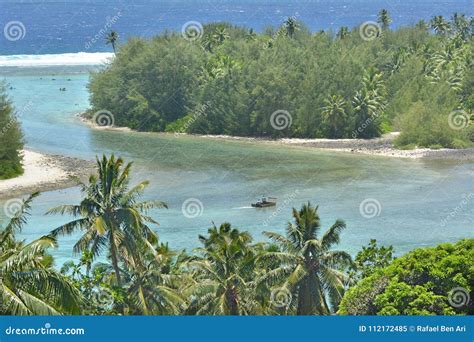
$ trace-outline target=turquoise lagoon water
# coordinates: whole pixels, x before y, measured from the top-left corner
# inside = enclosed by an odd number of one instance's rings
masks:
[[[291,208],[308,201],[318,205],[324,228],[328,227],[338,218],[344,219],[349,227],[342,235],[341,247],[353,253],[372,238],[394,246],[398,255],[414,248],[473,236],[474,208],[470,194],[474,193],[474,164],[442,161],[419,161],[328,152],[309,148],[280,146],[270,143],[220,140],[159,134],[116,132],[89,129],[76,116],[88,107],[87,73],[64,67],[60,69],[22,69],[8,74],[5,80],[12,88],[9,92],[18,111],[28,148],[42,152],[65,155],[93,160],[98,153],[114,153],[134,162],[134,181],[148,179],[151,183],[145,197],[161,199],[169,204],[169,210],[157,210],[151,213],[161,224],[157,229],[161,239],[174,248],[191,250],[198,246],[197,236],[206,232],[211,225],[229,221],[235,226],[252,233],[256,240],[263,240],[262,231],[269,230],[283,232],[286,224],[291,217]],[[48,232],[69,218],[43,215],[50,207],[66,203],[77,203],[81,197],[77,188],[42,193],[34,204],[32,218],[21,236],[28,241]],[[61,237],[59,247],[54,253],[58,265],[72,257],[72,247],[78,236]],[[369,219],[362,216],[358,206],[366,199],[375,199],[381,204],[379,216]],[[280,199],[277,208],[253,209],[249,204],[263,194],[273,195]],[[202,204],[202,214],[194,218],[187,218],[182,211],[182,204],[189,198],[198,199]],[[67,92],[59,92],[60,87],[67,87]]]

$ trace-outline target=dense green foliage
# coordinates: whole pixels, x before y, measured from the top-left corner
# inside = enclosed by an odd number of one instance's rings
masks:
[[[116,125],[144,131],[159,131],[250,136],[289,137],[370,138],[391,130],[402,130],[398,145],[463,147],[471,144],[472,126],[467,127],[474,108],[473,57],[473,20],[456,13],[450,22],[434,18],[430,27],[422,21],[415,26],[390,30],[391,19],[386,11],[380,11],[379,18],[381,30],[378,35],[364,40],[358,28],[351,30],[344,26],[337,32],[310,33],[302,23],[290,18],[278,29],[270,28],[260,34],[250,30],[223,23],[205,25],[200,39],[185,39],[181,34],[166,32],[149,40],[134,38],[118,48],[114,61],[102,71],[92,75],[90,83],[92,114],[102,109],[113,113]],[[461,129],[454,129],[449,126],[450,113],[459,110],[465,123]]]
[[[225,223],[210,228],[207,235],[198,236],[201,246],[189,254],[184,251],[176,252],[158,241],[158,235],[147,225],[158,223],[145,213],[153,207],[165,207],[164,203],[157,201],[139,201],[146,182],[130,187],[129,183],[131,164],[125,164],[121,158],[105,157],[97,160],[97,174],[90,177],[88,183],[81,183],[83,197],[79,205],[67,205],[52,209],[49,213],[67,214],[71,221],[53,230],[50,234],[27,244],[15,240],[15,234],[21,231],[35,194],[23,202],[21,207],[0,233],[0,314],[15,315],[47,314],[128,315],[286,315],[369,314],[472,314],[472,303],[449,302],[450,291],[459,287],[472,292],[474,272],[474,239],[460,241],[456,245],[444,244],[434,248],[418,249],[393,261],[393,247],[379,247],[374,239],[356,255],[354,263],[348,253],[335,249],[347,224],[339,219],[323,233],[317,208],[308,203],[292,211],[293,220],[287,224],[285,235],[265,231],[269,241],[254,243],[251,235]],[[46,252],[57,245],[56,235],[71,234],[77,231],[82,232],[73,250],[82,256],[78,261],[66,262],[58,273],[52,267],[54,259]]]
[[[47,250],[57,245],[56,240],[48,236],[44,236],[27,244],[16,239],[16,234],[20,232],[26,222],[26,216],[29,215],[31,201],[38,195],[34,194],[22,203],[21,207],[6,225],[0,229],[0,315],[10,314],[17,315],[54,315],[62,313],[72,313],[79,314],[82,302],[82,296],[78,289],[72,285],[68,278],[54,270],[52,266],[52,258],[47,254]]]
[[[23,148],[22,134],[18,123],[14,114],[13,108],[5,92],[4,86],[0,83],[0,179],[10,178],[22,173],[23,171],[21,162],[22,158],[19,151]]]
[[[373,269],[373,273],[367,273],[364,278],[347,292],[339,307],[339,314],[360,315],[438,315],[473,314],[474,306],[472,301],[463,305],[450,305],[449,299],[456,300],[455,293],[450,293],[457,288],[465,289],[464,296],[468,298],[468,293],[472,297],[474,280],[474,239],[467,239],[454,244],[442,244],[433,248],[420,248],[394,260],[391,264],[383,268]]]
[[[388,266],[393,259],[394,250],[392,246],[387,247],[383,246],[379,247],[378,248],[376,239],[372,239],[368,245],[369,246],[363,246],[361,251],[356,255],[355,260],[355,268],[358,277],[364,278],[370,275],[375,272],[375,270]]]

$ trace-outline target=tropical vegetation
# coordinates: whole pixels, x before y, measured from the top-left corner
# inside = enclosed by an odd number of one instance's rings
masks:
[[[0,179],[4,179],[11,178],[20,174],[23,172],[21,151],[23,147],[23,138],[19,124],[15,115],[14,109],[6,93],[6,89],[4,84],[0,83]]]
[[[30,210],[31,201],[38,195],[37,192],[22,202],[19,208],[6,225],[0,232],[0,315],[10,314],[15,315],[56,315],[62,313],[77,314],[81,313],[82,294],[72,283],[69,278],[54,270],[51,256],[47,254],[49,248],[53,248],[58,244],[52,236],[44,236],[29,243],[17,240],[16,235],[20,233],[27,220]]]
[[[363,277],[361,281],[348,290],[339,307],[339,314],[348,315],[452,315],[467,314],[472,315],[474,311],[472,296],[474,292],[474,239],[465,239],[454,244],[446,243],[432,248],[420,248],[394,260],[386,266],[374,269]],[[465,305],[461,305],[464,301]]]
[[[393,29],[389,11],[381,10],[377,19],[376,34],[367,36],[358,28],[341,27],[337,32],[330,31],[310,32],[303,23],[294,18],[288,18],[280,27],[268,28],[262,32],[225,23],[210,23],[194,36],[167,31],[151,39],[134,38],[118,46],[114,62],[92,76],[89,84],[92,108],[89,115],[101,110],[109,110],[114,116],[115,124],[143,131],[158,131],[249,136],[320,138],[372,138],[391,131],[401,131],[397,144],[401,146],[449,147],[456,148],[471,146],[474,138],[471,120],[474,108],[473,19],[457,12],[449,20],[437,15],[428,23],[422,20],[413,26]],[[277,117],[283,110],[287,118]]]
[[[250,234],[227,223],[212,226],[205,235],[197,236],[201,247],[190,252],[174,250],[161,241],[152,226],[157,224],[150,211],[154,208],[166,208],[166,204],[157,200],[142,201],[143,192],[148,183],[140,182],[134,186],[130,185],[132,165],[114,156],[97,158],[97,172],[89,177],[87,182],[79,182],[82,198],[79,204],[61,206],[50,210],[48,214],[67,215],[68,222],[52,230],[49,235],[27,243],[16,238],[26,223],[35,194],[20,203],[18,209],[0,232],[0,315],[17,315],[85,314],[90,315],[293,315],[370,314],[437,315],[473,314],[473,302],[453,303],[452,290],[459,289],[472,296],[474,271],[474,239],[467,239],[454,244],[443,244],[436,247],[416,249],[403,257],[394,258],[393,246],[378,246],[374,239],[353,258],[346,252],[337,248],[347,224],[338,218],[328,229],[323,230],[317,207],[308,202],[299,209],[294,208],[284,233],[265,232],[267,240],[256,242]],[[57,246],[57,236],[76,233],[78,239],[72,250],[79,257],[64,264],[59,271],[53,266],[54,260],[49,251]]]

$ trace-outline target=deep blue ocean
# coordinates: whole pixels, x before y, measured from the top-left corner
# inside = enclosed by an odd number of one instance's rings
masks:
[[[89,52],[111,51],[110,46],[106,46],[102,40],[94,44],[88,45],[92,38],[116,16],[120,15],[112,27],[119,32],[123,41],[132,36],[142,36],[149,37],[165,30],[180,30],[183,24],[189,21],[197,21],[203,23],[222,21],[253,28],[261,32],[265,27],[280,25],[288,16],[294,16],[303,21],[311,30],[332,29],[336,30],[341,26],[355,27],[362,22],[375,19],[378,12],[382,7],[388,9],[393,19],[393,27],[415,23],[420,19],[427,20],[435,15],[451,16],[455,11],[471,15],[474,11],[474,0],[468,0],[331,0],[177,0],[0,0],[0,27],[2,31],[6,24],[13,21],[19,21],[25,26],[25,34],[23,39],[11,42],[0,35],[0,55],[73,53],[82,51]]]

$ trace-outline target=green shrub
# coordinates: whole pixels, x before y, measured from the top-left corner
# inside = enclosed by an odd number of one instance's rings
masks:
[[[467,297],[470,292],[471,298],[474,288],[474,239],[466,239],[453,244],[445,243],[432,248],[420,248],[394,260],[389,266],[377,270],[363,279],[347,291],[339,306],[339,314],[346,315],[439,315],[472,314],[474,310],[473,302],[464,302],[465,305],[451,305],[449,299],[455,299],[451,291],[462,288]]]

